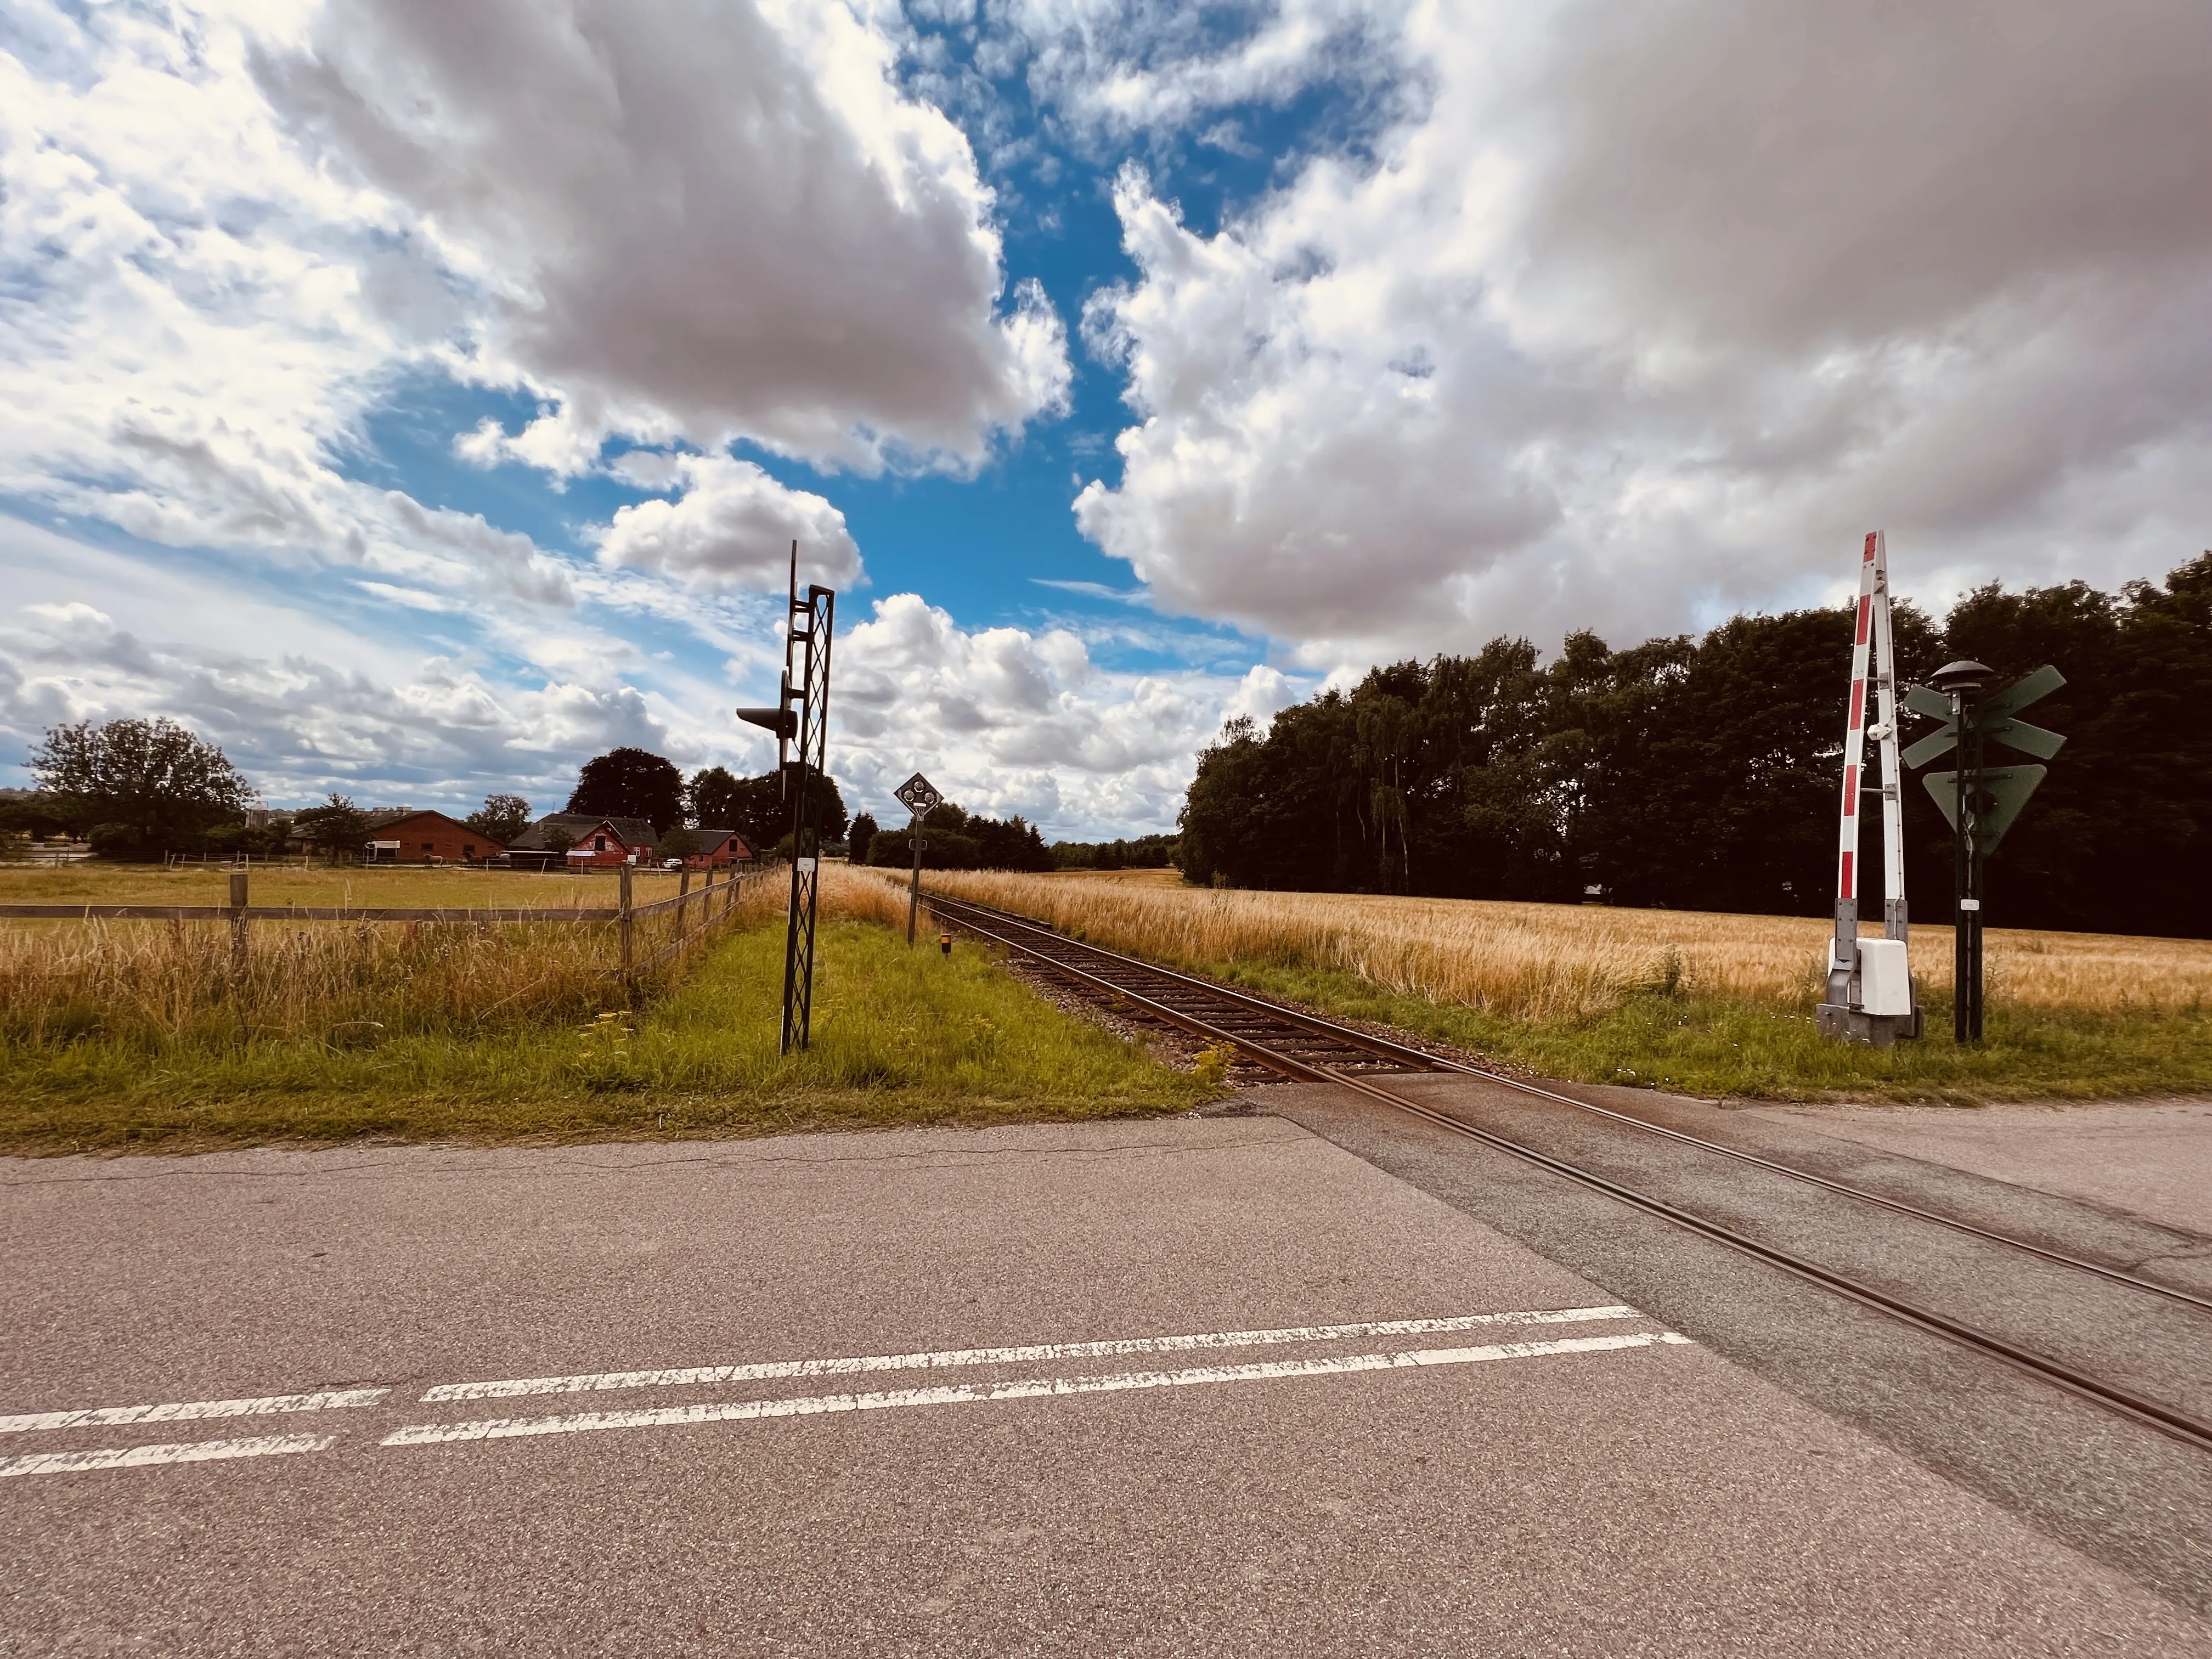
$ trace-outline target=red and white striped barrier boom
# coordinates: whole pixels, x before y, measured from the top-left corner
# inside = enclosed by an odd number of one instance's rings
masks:
[[[1860,969],[1859,913],[1864,872],[1860,867],[1860,817],[1863,802],[1870,793],[1881,804],[1884,860],[1885,937],[1904,943],[1910,933],[1904,884],[1901,790],[1898,744],[1898,711],[1886,545],[1882,532],[1866,535],[1861,566],[1844,758],[1835,933],[1830,959],[1830,1003],[1855,1006]],[[1877,745],[1880,781],[1870,784],[1865,748],[1870,737]]]

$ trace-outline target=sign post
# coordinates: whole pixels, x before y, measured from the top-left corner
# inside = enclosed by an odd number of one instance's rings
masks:
[[[1929,686],[1911,688],[1905,706],[1942,724],[1904,752],[1905,763],[1918,767],[1955,748],[1957,770],[1923,774],[1923,784],[1954,832],[1954,880],[1958,907],[1954,928],[1954,1041],[1978,1042],[1983,1035],[1984,1007],[1983,905],[1985,862],[2047,773],[2040,765],[1990,768],[1985,764],[1985,744],[1991,740],[2045,760],[2056,757],[2064,737],[2017,719],[2018,711],[2067,684],[2056,668],[2047,665],[1992,696],[1981,696],[1992,671],[1978,662],[1960,659],[1932,674]]]
[[[819,874],[819,828],[816,821],[824,769],[835,592],[811,583],[801,598],[796,579],[798,543],[792,544],[785,664],[778,706],[736,709],[738,718],[775,732],[778,741],[778,769],[781,788],[792,805],[792,868],[780,1053],[808,1047]],[[795,741],[798,751],[795,761],[787,753]]]
[[[910,835],[912,860],[908,940],[910,948],[915,941],[918,909],[919,878],[924,842],[923,830],[927,814],[942,802],[943,796],[919,771],[896,789],[895,796],[912,814]]]

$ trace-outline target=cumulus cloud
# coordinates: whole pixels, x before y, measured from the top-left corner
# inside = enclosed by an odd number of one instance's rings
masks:
[[[296,45],[271,47],[259,59],[260,80],[288,120],[340,174],[370,184],[485,301],[472,315],[471,373],[545,392],[556,405],[514,438],[479,447],[562,472],[584,471],[611,432],[658,441],[679,434],[708,448],[741,435],[814,460],[872,468],[893,452],[975,465],[992,439],[1065,400],[1069,373],[1060,321],[1035,285],[1005,295],[999,234],[967,141],[942,113],[896,86],[893,34],[846,5],[678,0],[490,0],[457,8],[441,0],[330,0]]]
[[[1210,236],[1193,231],[1140,173],[1125,173],[1115,201],[1138,280],[1096,296],[1085,321],[1096,350],[1124,368],[1136,422],[1121,434],[1121,478],[1090,483],[1075,504],[1083,531],[1133,566],[1164,606],[1266,629],[1320,664],[1589,623],[1627,637],[1698,626],[1736,606],[1809,602],[1838,585],[1857,532],[1886,526],[1903,585],[1934,599],[1975,580],[2151,574],[2200,547],[2212,489],[2212,135],[2197,93],[2212,51],[2212,12],[2174,0],[2039,12],[2033,26],[1998,27],[1963,0],[1899,15],[1794,3],[1749,13],[1715,0],[1533,9],[1470,1],[1413,9],[1383,43],[1405,111],[1366,160],[1322,156]]]
[[[634,451],[620,471],[643,487],[682,486],[675,501],[656,499],[622,507],[598,533],[599,558],[605,565],[652,568],[696,588],[774,587],[786,579],[791,542],[798,541],[804,580],[842,587],[859,578],[861,561],[842,513],[820,495],[788,489],[751,462],[716,455],[639,455]]]
[[[836,647],[831,769],[849,782],[854,811],[865,806],[889,823],[899,815],[890,792],[917,769],[969,811],[1024,814],[1057,835],[1123,835],[1172,827],[1199,749],[1234,714],[1268,716],[1297,696],[1287,677],[1263,666],[1243,674],[1113,672],[1098,666],[1079,635],[1066,628],[962,629],[945,611],[908,592],[878,601],[869,619],[848,629]]]
[[[0,492],[109,522],[156,543],[241,549],[300,565],[350,565],[499,602],[568,603],[562,566],[521,536],[346,476],[340,465],[391,365],[410,356],[406,297],[423,293],[397,245],[404,232],[382,203],[325,177],[284,143],[246,74],[247,38],[217,20],[168,27],[161,18],[113,7],[82,19],[31,12],[16,54],[0,52]],[[427,325],[451,322],[452,307],[432,299]]]
[[[468,807],[492,791],[521,793],[542,805],[565,797],[581,759],[619,744],[635,744],[692,760],[722,755],[711,702],[690,694],[679,678],[641,687],[619,670],[630,666],[606,641],[545,635],[533,641],[545,668],[521,678],[497,672],[483,653],[438,640],[384,641],[276,598],[223,589],[133,556],[88,546],[18,520],[0,517],[0,589],[15,602],[0,608],[0,761],[9,768],[53,724],[125,716],[170,715],[221,744],[272,803],[299,802],[336,789],[368,801]],[[0,782],[28,783],[20,771]]]

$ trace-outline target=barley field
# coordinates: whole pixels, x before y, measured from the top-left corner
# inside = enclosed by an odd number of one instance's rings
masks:
[[[1587,1019],[1609,1012],[1643,990],[1805,1009],[1819,998],[1831,923],[1817,919],[1457,900],[1184,888],[1153,872],[1046,875],[936,872],[927,880],[947,893],[1033,915],[1094,942],[1161,960],[1342,970],[1387,991],[1540,1024]],[[1991,929],[1985,936],[1986,988],[1992,1003],[2100,1013],[2202,1010],[2212,1003],[2212,942]],[[1926,993],[1947,1000],[1951,988],[1951,929],[1915,927],[1913,964]]]

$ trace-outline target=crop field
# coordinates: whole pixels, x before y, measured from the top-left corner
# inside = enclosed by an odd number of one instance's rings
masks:
[[[1952,939],[1948,927],[1915,927],[1912,955],[1929,1010],[1930,1040],[1878,1052],[1826,1042],[1811,1029],[1831,925],[1822,920],[1573,906],[1186,888],[1132,872],[1109,877],[937,872],[928,878],[948,893],[1034,915],[1076,937],[1463,1043],[1510,1063],[1585,1081],[1656,1083],[1710,1095],[1948,1100],[2160,1094],[2212,1090],[2212,942],[1992,929],[1986,936],[1990,1036],[1981,1048],[1960,1049],[1948,1041]]]
[[[226,924],[0,921],[0,1149],[31,1152],[224,1146],[278,1139],[458,1137],[481,1139],[780,1133],[810,1127],[1098,1116],[1188,1109],[1216,1091],[1051,1006],[967,949],[950,957],[905,948],[903,895],[834,865],[825,868],[813,1047],[801,1056],[778,1054],[786,887],[775,876],[749,887],[726,928],[631,993],[617,975],[612,924],[252,924],[244,969],[233,966]],[[484,876],[465,872],[289,871],[287,886],[255,871],[254,900],[422,907],[612,904],[614,877]],[[222,874],[68,866],[0,872],[8,902],[207,903],[222,900]],[[638,902],[673,894],[672,877],[636,881]]]

